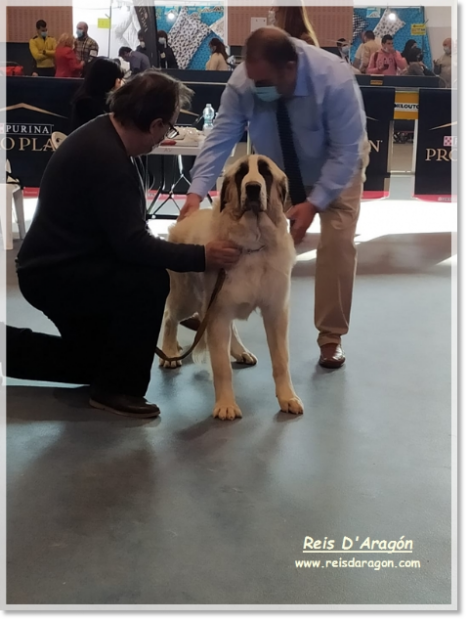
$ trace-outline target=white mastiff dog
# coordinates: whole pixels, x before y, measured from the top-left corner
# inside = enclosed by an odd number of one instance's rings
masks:
[[[255,309],[261,310],[271,356],[277,397],[282,411],[297,414],[303,414],[303,405],[292,385],[289,369],[288,332],[291,272],[296,256],[284,211],[288,201],[287,178],[271,160],[262,156],[250,156],[237,161],[226,173],[220,199],[212,210],[199,210],[176,224],[170,231],[169,240],[176,243],[205,244],[212,240],[229,240],[242,247],[242,255],[234,268],[228,271],[224,284],[211,311],[204,344],[208,348],[211,360],[216,398],[213,416],[223,420],[232,420],[242,415],[233,392],[230,355],[240,364],[255,365],[258,359],[242,344],[234,324],[235,319],[246,320]],[[177,357],[180,350],[177,339],[178,322],[197,314],[203,318],[216,281],[217,273],[170,273],[171,287],[165,313],[162,349],[168,357]],[[161,362],[162,367],[180,367],[180,362]]]

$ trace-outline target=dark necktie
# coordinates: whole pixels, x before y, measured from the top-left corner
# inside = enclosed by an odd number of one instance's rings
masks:
[[[284,99],[280,99],[277,103],[277,123],[284,163],[284,169],[289,181],[289,192],[291,200],[293,206],[305,202],[307,198],[302,179],[297,153],[295,148],[290,119]]]

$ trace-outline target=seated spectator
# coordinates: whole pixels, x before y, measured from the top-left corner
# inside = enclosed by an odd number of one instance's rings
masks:
[[[129,63],[132,76],[144,71],[151,68],[149,59],[147,55],[137,51],[133,51],[128,47],[121,47],[119,51],[119,56],[124,60]]]
[[[167,33],[163,30],[159,30],[157,34],[158,38],[158,50],[160,62],[161,69],[178,69],[178,65],[172,48],[168,44],[168,37]]]
[[[46,22],[43,20],[39,20],[36,24],[36,28],[37,34],[29,41],[29,48],[36,65],[34,72],[37,76],[53,77],[55,74],[55,69],[54,62],[56,45],[57,45],[55,38],[48,36],[48,31]]]
[[[206,70],[213,71],[229,71],[230,67],[227,62],[228,57],[226,52],[226,48],[224,44],[221,40],[217,38],[212,38],[209,44],[211,55],[206,65]]]
[[[72,108],[72,131],[101,115],[109,112],[108,95],[115,90],[120,87],[123,75],[120,67],[113,60],[98,58],[92,64],[87,72],[83,83],[76,95],[73,101]]]
[[[373,74],[395,76],[401,71],[407,68],[407,61],[402,57],[400,52],[396,51],[393,44],[393,37],[390,35],[385,35],[382,39],[382,46],[380,51],[373,54],[370,60],[367,70],[367,74]]]
[[[56,50],[55,61],[55,76],[58,77],[67,78],[80,77],[85,63],[77,61],[74,49],[74,37],[69,34],[62,34],[58,41]]]

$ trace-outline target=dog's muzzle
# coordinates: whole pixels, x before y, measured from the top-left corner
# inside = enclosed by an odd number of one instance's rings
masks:
[[[244,211],[252,211],[256,215],[260,214],[262,210],[262,201],[261,192],[262,188],[260,184],[255,182],[251,182],[246,184],[245,188],[245,192],[246,196],[244,203]]]

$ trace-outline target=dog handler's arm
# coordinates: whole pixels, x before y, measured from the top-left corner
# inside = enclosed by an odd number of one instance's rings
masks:
[[[214,185],[235,145],[239,142],[246,128],[247,120],[242,110],[242,103],[238,92],[229,82],[222,95],[220,108],[215,120],[214,126],[206,140],[191,172],[192,182],[188,192],[187,200],[181,211],[180,220],[199,207],[200,203]]]
[[[365,135],[366,127],[366,117],[360,89],[354,75],[346,75],[348,68],[344,66],[338,69],[344,76],[336,75],[334,84],[329,88],[323,104],[323,110],[329,147],[326,161],[322,169],[321,174],[308,199],[319,211],[325,210],[341,193],[352,179],[358,168],[361,156],[361,149]]]

